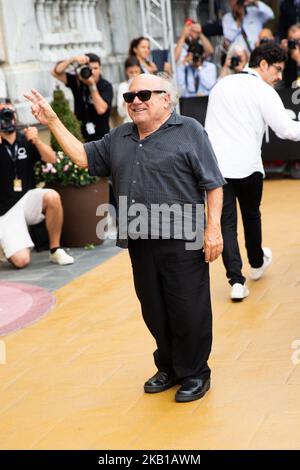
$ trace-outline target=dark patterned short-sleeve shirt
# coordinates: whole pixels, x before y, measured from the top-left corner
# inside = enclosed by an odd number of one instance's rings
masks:
[[[222,186],[226,183],[220,172],[215,155],[205,130],[196,120],[173,113],[165,123],[157,130],[146,138],[140,140],[136,126],[132,123],[126,123],[112,130],[99,141],[88,143],[84,145],[88,158],[89,174],[96,176],[111,176],[114,191],[117,202],[126,200],[128,209],[127,218],[128,224],[132,219],[131,206],[141,205],[147,208],[150,221],[153,208],[163,204],[170,206],[175,204],[177,208],[186,207],[196,208],[196,204],[204,205],[205,197],[205,192]],[[117,244],[125,249],[129,240],[118,237]],[[196,222],[196,210],[187,211],[194,225]],[[162,235],[162,220],[156,220],[158,233],[158,237]],[[174,226],[170,231],[170,237],[186,239],[185,234],[174,236]],[[145,228],[138,227],[136,232],[144,234]],[[150,231],[150,222],[146,230]]]

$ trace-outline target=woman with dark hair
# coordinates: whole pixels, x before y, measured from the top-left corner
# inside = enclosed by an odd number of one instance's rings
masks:
[[[123,118],[123,122],[130,122],[131,120],[127,112],[127,107],[125,102],[123,98],[123,94],[129,90],[129,86],[133,78],[142,73],[142,71],[138,60],[135,56],[131,56],[126,59],[124,64],[125,74],[127,80],[120,83],[118,88],[117,105],[117,111],[120,117]]]
[[[153,61],[149,60],[150,52],[150,42],[146,37],[141,36],[141,37],[136,38],[131,41],[129,49],[129,54],[128,52],[129,57],[133,56],[137,58],[141,69],[143,73],[151,73],[153,74],[157,72],[157,67]]]

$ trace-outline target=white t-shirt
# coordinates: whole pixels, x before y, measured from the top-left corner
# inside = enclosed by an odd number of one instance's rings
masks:
[[[260,32],[266,22],[274,18],[274,14],[271,8],[263,2],[259,1],[257,6],[253,5],[247,7],[247,12],[244,17],[242,25],[252,49],[254,48]],[[224,14],[222,20],[222,24],[224,37],[226,38],[235,44],[241,44],[244,48],[248,48],[241,32],[241,27],[237,25],[236,21],[231,12]]]
[[[300,122],[293,121],[289,116],[277,92],[271,86],[266,83],[254,69],[246,68],[247,73],[240,73],[228,76],[220,80],[214,87],[210,93],[206,118],[205,126],[217,158],[221,172],[225,178],[244,178],[257,171],[264,173],[263,165],[261,157],[261,148],[263,136],[267,125],[271,127],[279,138],[300,141]]]

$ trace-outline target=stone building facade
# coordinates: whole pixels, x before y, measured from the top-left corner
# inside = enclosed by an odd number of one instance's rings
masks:
[[[33,123],[29,104],[24,100],[23,93],[34,87],[50,100],[54,89],[57,83],[50,73],[55,62],[71,56],[88,52],[95,52],[101,57],[103,66],[103,76],[113,83],[115,89],[119,82],[124,79],[123,72],[123,65],[128,49],[129,43],[133,38],[142,35],[140,4],[139,0],[0,0],[0,97],[8,96],[16,106],[21,123],[26,124]],[[188,16],[196,18],[196,9],[199,2],[191,0],[171,0],[175,39],[179,35],[184,19]],[[158,39],[162,31],[158,27],[155,35]],[[71,98],[70,91],[66,89],[67,96]]]

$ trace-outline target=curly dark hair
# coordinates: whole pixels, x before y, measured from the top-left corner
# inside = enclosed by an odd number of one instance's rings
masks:
[[[287,55],[283,48],[281,48],[278,44],[274,43],[267,43],[259,46],[254,49],[251,54],[249,63],[249,67],[255,68],[258,67],[261,61],[264,60],[270,65],[276,63],[285,62],[287,59]]]

